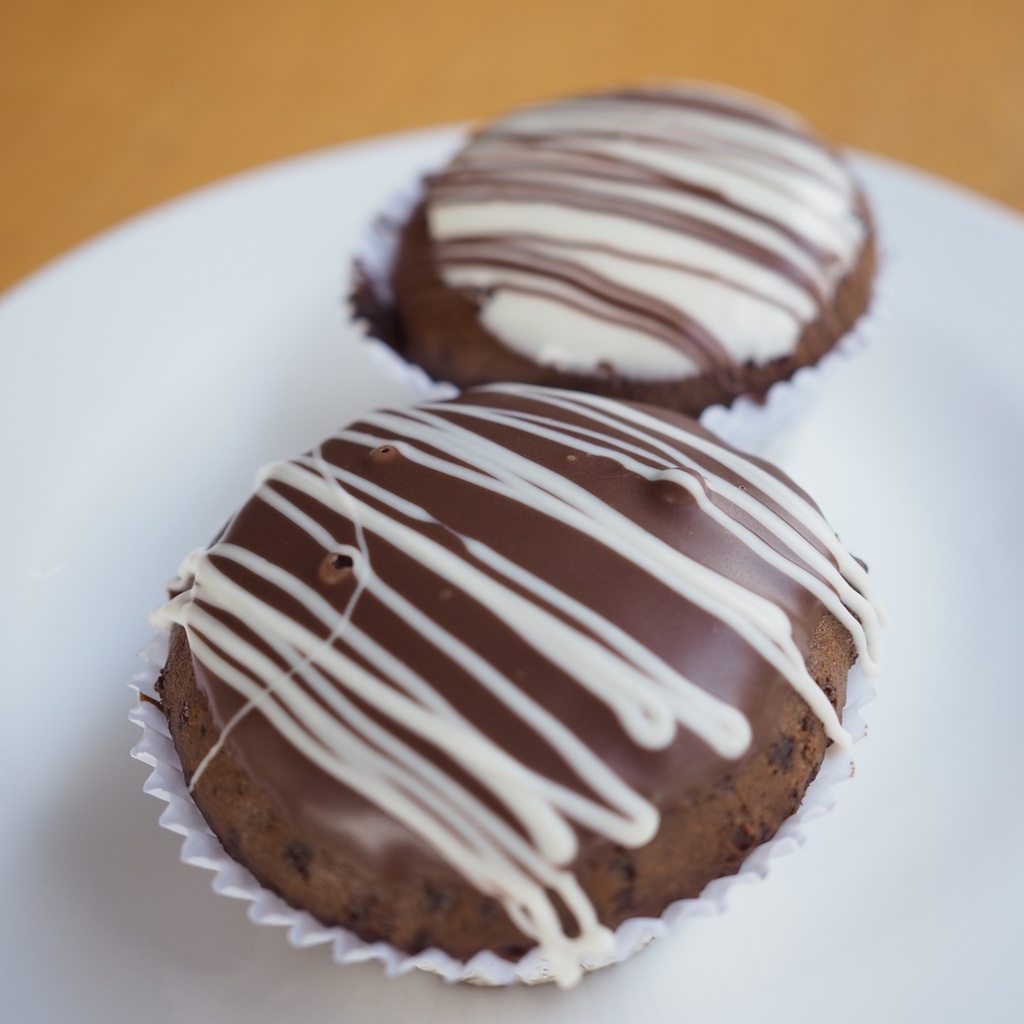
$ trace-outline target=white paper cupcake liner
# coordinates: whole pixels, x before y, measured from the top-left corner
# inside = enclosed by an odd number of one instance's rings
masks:
[[[846,334],[815,364],[799,369],[791,378],[774,383],[763,397],[740,396],[729,406],[717,405],[707,408],[699,417],[700,423],[732,446],[775,462],[785,455],[794,436],[812,416],[814,409],[834,380],[840,380],[850,360],[859,357],[875,340],[880,324],[884,322],[887,300],[890,260],[883,233],[875,224],[876,268],[869,307]]]
[[[847,363],[866,347],[875,321],[874,306],[871,311],[863,315],[854,327],[815,364],[801,368],[790,378],[776,382],[760,397],[741,395],[728,406],[716,405],[707,408],[699,415],[699,423],[731,446],[754,455],[774,461],[780,460],[786,453],[794,436],[813,414],[813,410],[833,379],[841,377]]]
[[[367,943],[342,927],[326,927],[306,911],[296,909],[260,885],[250,872],[226,854],[189,794],[164,715],[153,701],[159,700],[155,686],[167,656],[168,636],[161,632],[141,652],[143,667],[130,682],[140,695],[128,718],[142,728],[142,736],[131,751],[132,756],[152,768],[143,789],[168,804],[158,819],[162,827],[183,836],[181,861],[215,872],[212,885],[215,892],[249,902],[248,917],[255,923],[287,928],[287,941],[295,948],[329,944],[334,962],[341,964],[380,961],[387,975],[400,975],[415,969],[430,972],[448,981],[503,986],[517,983],[536,984],[552,980],[552,975],[539,950],[533,950],[516,963],[483,952],[463,963],[433,948],[411,956],[384,942]],[[772,860],[803,845],[807,824],[832,809],[835,803],[833,788],[853,775],[851,752],[832,746],[816,779],[812,782],[800,807],[782,826],[774,838],[752,850],[737,874],[712,881],[698,898],[676,901],[658,918],[636,918],[625,922],[616,930],[614,949],[600,958],[583,961],[584,970],[592,971],[626,959],[655,939],[669,935],[690,918],[718,913],[725,909],[732,886],[767,876]],[[848,699],[843,720],[855,743],[867,733],[860,711],[875,695],[863,672],[855,666],[849,676]]]
[[[805,422],[829,381],[842,374],[846,362],[861,353],[873,337],[884,301],[883,297],[886,262],[876,224],[876,271],[870,306],[847,333],[815,364],[799,369],[791,378],[774,383],[762,397],[741,396],[728,405],[714,405],[704,410],[698,418],[703,426],[734,447],[761,457],[776,460],[785,454],[794,433]],[[423,195],[422,177],[395,194],[370,224],[354,253],[348,291],[351,296],[360,277],[366,278],[378,303],[386,308],[391,304],[390,271],[396,255],[400,230]],[[410,390],[416,401],[448,399],[458,394],[459,388],[451,382],[435,380],[421,367],[404,359],[390,344],[374,335],[371,326],[364,323],[362,337],[376,364]]]

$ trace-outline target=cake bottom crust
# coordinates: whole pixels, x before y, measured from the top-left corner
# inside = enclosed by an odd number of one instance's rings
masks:
[[[297,908],[307,910],[325,925],[344,927],[368,942],[382,940],[409,954],[434,946],[461,961],[485,950],[516,961],[534,945],[513,925],[500,904],[430,857],[424,859],[422,870],[397,878],[295,829],[273,799],[248,776],[226,742],[208,764],[193,791],[195,802],[229,855],[250,870],[259,882]],[[775,738],[736,766],[723,762],[723,775],[699,798],[684,799],[663,809],[660,830],[648,844],[635,850],[592,837],[584,843],[574,868],[602,923],[613,929],[629,918],[658,916],[674,901],[698,896],[710,880],[735,873],[752,849],[771,838],[798,806],[820,767],[828,744],[822,724],[795,692],[784,703]],[[157,688],[187,782],[220,736],[206,699],[196,683],[185,631],[173,628],[170,652]],[[812,637],[808,670],[838,710],[845,704],[847,673],[855,658],[850,636],[832,616],[826,614]]]

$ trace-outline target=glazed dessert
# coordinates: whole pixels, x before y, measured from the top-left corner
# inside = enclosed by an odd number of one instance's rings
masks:
[[[855,660],[874,666],[877,618],[863,567],[843,549],[813,503],[777,469],[734,451],[680,414],[595,396],[519,384],[467,390],[457,399],[366,415],[302,457],[267,468],[254,494],[209,548],[188,558],[176,594],[157,616],[171,631],[170,653],[158,687],[167,723],[196,804],[227,851],[267,887],[322,921],[411,953],[433,946],[464,962],[483,950],[513,961],[539,945],[554,979],[567,986],[610,947],[614,929],[632,918],[654,916],[737,868],[796,809],[830,742],[847,742],[841,718],[848,671]]]
[[[513,112],[476,131],[446,167],[426,179],[422,196],[399,230],[395,253],[376,271],[357,265],[352,308],[372,334],[434,378],[461,387],[508,380],[571,388],[663,405],[693,415],[742,395],[763,396],[771,385],[820,360],[846,335],[869,306],[875,267],[874,229],[867,203],[843,158],[793,114],[741,93],[707,86],[661,85],[565,99]]]

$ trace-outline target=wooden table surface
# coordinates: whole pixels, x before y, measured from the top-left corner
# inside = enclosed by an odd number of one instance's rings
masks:
[[[376,134],[490,115],[523,101],[646,78],[687,77],[731,83],[796,108],[834,140],[933,171],[1024,212],[1024,3],[1019,0],[863,0],[857,3],[789,0],[289,0],[2,0],[0,15],[0,290],[68,248],[134,213],[219,177],[287,155]]]

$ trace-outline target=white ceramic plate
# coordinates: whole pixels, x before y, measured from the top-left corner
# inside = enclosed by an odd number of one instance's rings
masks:
[[[374,210],[416,171],[451,148],[451,131],[398,137],[317,154],[233,179],[136,219],[69,254],[0,299],[0,578],[3,582],[0,726],[3,840],[0,845],[0,988],[5,1020],[66,1022],[465,1021],[875,1021],[1016,1020],[1019,958],[1024,942],[1023,688],[1024,632],[1020,627],[1024,508],[1024,221],[966,193],[874,159],[858,160],[888,242],[887,299],[872,347],[831,380],[812,427],[800,437],[784,464],[818,499],[850,548],[866,557],[890,612],[885,664],[854,782],[841,788],[837,810],[810,826],[806,846],[776,863],[767,880],[735,889],[724,916],[690,921],[679,934],[571,991],[448,987],[425,975],[385,979],[379,966],[335,967],[325,948],[293,951],[280,931],[249,924],[244,905],[210,893],[208,875],[178,863],[179,841],[156,826],[160,803],[140,791],[147,769],[127,757],[137,732],[126,720],[135,652],[149,636],[146,617],[183,554],[204,541],[249,489],[255,466],[300,451],[364,408],[406,399],[402,388],[375,369],[343,320],[342,302],[347,256]]]

